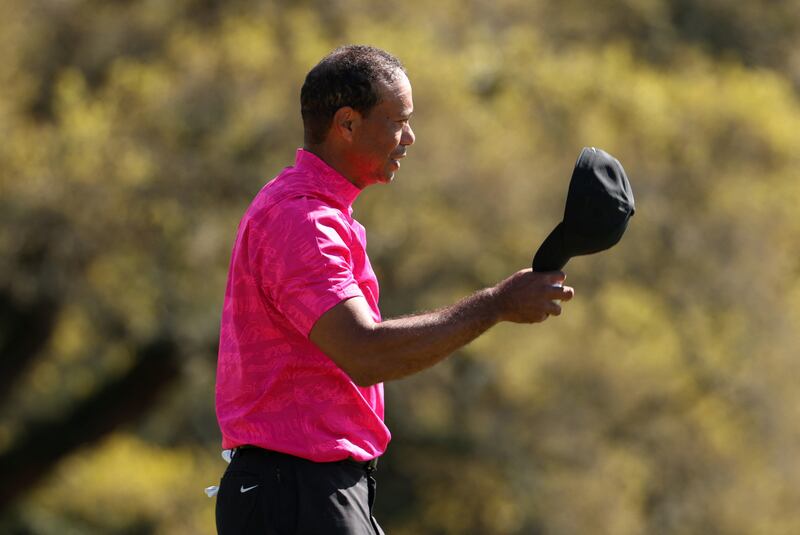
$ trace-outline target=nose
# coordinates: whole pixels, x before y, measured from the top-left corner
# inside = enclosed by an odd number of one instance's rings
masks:
[[[408,146],[413,144],[415,140],[415,135],[409,123],[406,123],[404,126],[400,141],[400,145]]]

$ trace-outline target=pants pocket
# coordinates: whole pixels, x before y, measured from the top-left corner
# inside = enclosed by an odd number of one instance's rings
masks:
[[[244,472],[227,472],[223,477],[220,484],[216,505],[216,522],[218,535],[239,535],[264,532],[263,515],[256,511],[263,489],[263,483],[258,475]]]
[[[298,498],[297,494],[298,492],[296,474],[292,467],[286,465],[276,468],[275,473],[277,493],[271,501],[271,524],[275,529],[278,534],[285,535],[293,534],[297,531],[298,519],[297,502]]]

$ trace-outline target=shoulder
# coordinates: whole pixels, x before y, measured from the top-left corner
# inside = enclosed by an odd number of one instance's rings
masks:
[[[290,239],[295,240],[323,236],[331,237],[335,235],[343,239],[349,240],[352,232],[347,216],[340,210],[330,205],[321,199],[310,196],[297,196],[282,199],[270,204],[257,207],[248,214],[250,232],[266,237],[283,241]]]
[[[332,206],[324,200],[313,196],[299,196],[282,200],[274,205],[268,215],[268,220],[275,221],[281,219],[303,225],[318,223],[344,227],[348,226],[347,218],[343,212],[337,208]]]

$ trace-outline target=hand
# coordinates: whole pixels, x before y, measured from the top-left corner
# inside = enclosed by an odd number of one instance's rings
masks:
[[[518,272],[496,285],[493,290],[499,309],[500,320],[518,323],[535,323],[543,321],[552,315],[557,316],[561,314],[561,305],[554,301],[568,301],[574,296],[574,288],[561,285],[567,276],[562,272],[533,272],[530,268]]]

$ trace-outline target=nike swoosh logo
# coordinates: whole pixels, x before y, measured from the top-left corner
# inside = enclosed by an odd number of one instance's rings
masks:
[[[240,488],[240,493],[245,493],[259,486],[260,485],[255,485],[246,488],[242,485]]]

